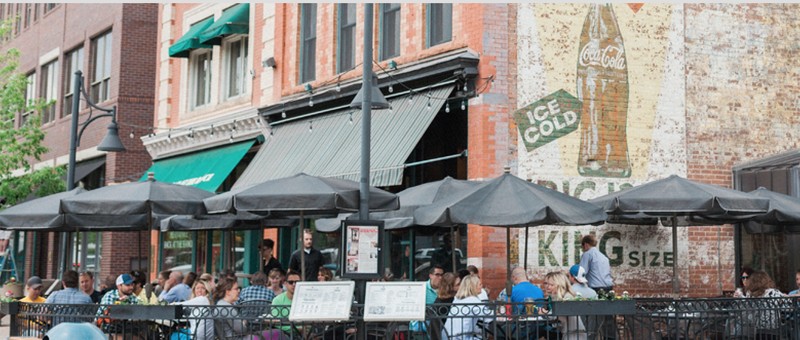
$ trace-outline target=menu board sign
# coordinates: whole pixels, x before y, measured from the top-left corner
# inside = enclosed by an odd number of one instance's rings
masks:
[[[425,320],[425,281],[421,282],[367,282],[366,289],[364,316],[364,321],[404,321]]]
[[[382,261],[380,254],[380,246],[382,242],[383,226],[383,221],[350,221],[346,220],[342,222],[344,227],[343,244],[343,277],[366,279],[379,278]]]
[[[336,281],[332,282],[297,282],[292,302],[289,318],[290,321],[331,321],[348,320],[350,317],[355,282],[351,281]]]

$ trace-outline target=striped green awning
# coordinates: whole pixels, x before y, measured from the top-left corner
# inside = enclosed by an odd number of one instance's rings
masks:
[[[273,179],[291,176],[301,172],[317,176],[342,178],[356,181],[360,179],[361,120],[362,110],[347,108],[335,112],[277,125],[272,128],[273,136],[269,137],[236,183],[233,189]],[[453,90],[452,85],[431,89],[430,110],[426,109],[429,101],[425,99],[409,102],[405,96],[389,100],[392,110],[373,110],[371,117],[371,166],[370,179],[371,185],[380,187],[402,184],[402,176],[407,159]]]
[[[213,46],[201,43],[199,37],[201,33],[214,23],[213,17],[208,18],[203,20],[192,25],[188,31],[169,48],[169,53],[170,57],[188,58],[192,50],[200,48],[210,48]]]
[[[220,45],[223,38],[230,35],[237,34],[249,34],[249,3],[244,3],[229,8],[224,11],[218,20],[204,30],[200,35],[200,42],[204,44],[216,45]]]

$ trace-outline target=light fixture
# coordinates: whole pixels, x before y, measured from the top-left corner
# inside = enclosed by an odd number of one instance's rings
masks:
[[[190,130],[188,137],[189,139],[193,139],[194,137],[193,128],[191,129]]]
[[[214,128],[213,123],[210,127],[210,136],[213,137],[214,135]]]
[[[286,118],[287,114],[286,116],[285,105],[286,104],[283,104],[281,115],[281,118]]]
[[[312,94],[309,98],[308,106],[311,107],[315,106],[314,105],[313,96]]]
[[[135,135],[133,130],[132,129],[129,135],[129,136],[131,139],[135,138]]]
[[[349,115],[349,124],[352,125],[353,123],[353,112],[350,112]]]
[[[465,80],[464,82],[463,91],[466,92],[468,91],[467,81]]]
[[[409,92],[408,101],[409,103],[413,103],[413,90],[410,90]]]
[[[449,102],[446,102],[445,112],[448,113],[450,113],[450,109]]]
[[[350,108],[362,108],[364,99],[364,93],[365,89],[371,91],[371,102],[370,104],[372,109],[386,109],[390,107],[390,105],[381,92],[378,86],[378,79],[376,74],[372,73],[372,77],[371,82],[367,83],[363,83],[361,88],[353,100],[350,104]]]
[[[310,134],[313,130],[313,127],[312,122],[313,121],[309,120],[309,128],[308,130]]]
[[[393,84],[390,84],[388,88],[388,92],[391,93],[393,93]]]
[[[462,111],[466,110],[466,100],[464,100],[466,99],[462,100],[461,107],[461,109]]]
[[[388,62],[388,66],[390,70],[396,70],[397,68],[397,63],[393,60],[391,60]]]
[[[168,143],[171,143],[172,142],[171,135],[171,129],[169,129],[167,139]]]

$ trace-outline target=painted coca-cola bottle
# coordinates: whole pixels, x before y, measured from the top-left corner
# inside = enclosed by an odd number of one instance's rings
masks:
[[[626,131],[629,95],[629,90],[626,57],[622,38],[611,4],[592,4],[584,22],[580,40],[577,68],[577,98],[583,102],[579,129],[581,138],[578,162],[578,172],[583,176],[614,177],[629,177],[631,173],[628,151]]]

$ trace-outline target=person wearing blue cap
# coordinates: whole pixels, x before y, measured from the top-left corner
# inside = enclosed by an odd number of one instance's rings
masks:
[[[132,276],[126,273],[125,273],[118,276],[116,280],[116,285],[117,289],[112,290],[106,293],[101,300],[101,305],[112,305],[119,301],[122,304],[140,304],[139,299],[133,295],[133,286],[134,280]],[[103,310],[102,306],[100,310]]]
[[[578,264],[575,264],[570,268],[569,273],[569,278],[572,285],[572,289],[576,293],[578,297],[589,299],[594,299],[598,297],[596,291],[591,288],[587,285],[588,282],[586,278],[586,274],[585,269]]]

